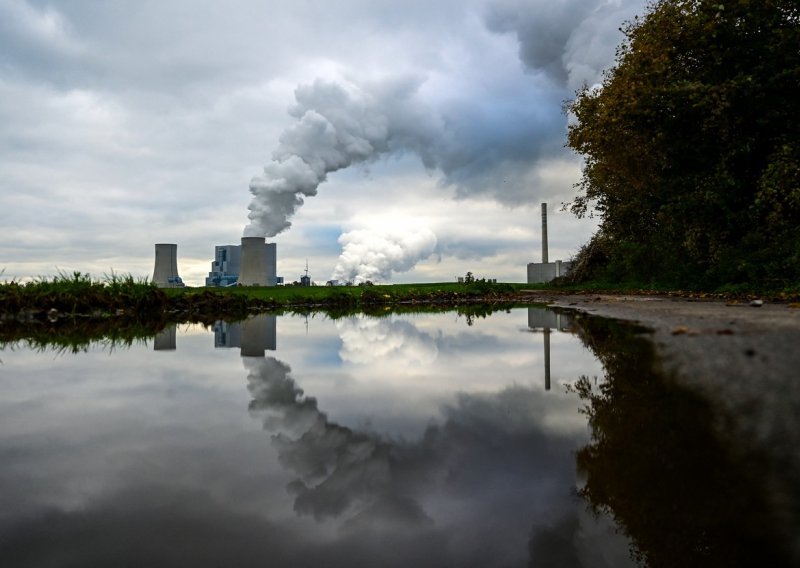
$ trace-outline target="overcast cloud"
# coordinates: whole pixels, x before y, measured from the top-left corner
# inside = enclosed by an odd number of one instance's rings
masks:
[[[275,228],[262,231],[277,234],[279,272],[289,281],[299,278],[307,258],[313,280],[328,280],[353,235],[414,233],[435,235],[435,251],[403,256],[402,272],[388,266],[392,281],[447,281],[470,270],[478,276],[522,282],[527,262],[539,260],[538,204],[549,201],[551,258],[567,258],[588,238],[595,224],[557,211],[559,203],[571,200],[581,161],[564,148],[567,121],[560,108],[580,85],[600,82],[602,69],[611,65],[622,22],[643,11],[644,0],[524,0],[358,1],[293,3],[238,0],[223,3],[197,0],[92,2],[88,1],[0,0],[0,250],[2,279],[21,279],[71,270],[151,276],[154,242],[178,242],[179,270],[189,284],[201,284],[210,264],[214,245],[238,243],[252,211],[265,211],[257,189],[268,185],[269,170],[312,155],[317,185],[281,196]],[[374,257],[382,252],[364,244],[359,248]]]

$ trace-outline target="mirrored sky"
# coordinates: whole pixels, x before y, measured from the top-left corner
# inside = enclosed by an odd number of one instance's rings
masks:
[[[564,387],[581,375],[601,376],[601,366],[574,336],[554,330],[550,334],[550,390],[545,390],[544,332],[528,328],[528,311],[518,309],[471,321],[453,313],[369,318],[282,317],[262,323],[263,356],[241,356],[248,332],[229,335],[229,347],[215,347],[214,330],[183,325],[155,351],[153,341],[112,351],[98,347],[77,355],[31,352],[19,346],[2,350],[0,384],[0,551],[13,567],[74,559],[84,566],[103,565],[122,554],[135,564],[212,566],[217,565],[339,565],[504,566],[555,558],[567,559],[573,566],[618,566],[628,560],[627,546],[606,519],[593,517],[578,498],[574,452],[589,440],[578,397]]]

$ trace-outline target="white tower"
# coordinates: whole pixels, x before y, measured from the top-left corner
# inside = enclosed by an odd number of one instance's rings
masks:
[[[241,267],[238,282],[241,285],[253,285],[264,286],[268,285],[266,258],[264,253],[265,241],[265,237],[242,237],[241,242]]]
[[[178,274],[177,263],[177,244],[170,244],[160,243],[155,245],[155,263],[153,277],[153,282],[160,287],[180,287],[185,286]]]

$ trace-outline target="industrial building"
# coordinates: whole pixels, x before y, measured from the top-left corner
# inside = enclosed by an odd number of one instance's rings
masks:
[[[550,310],[539,308],[528,308],[528,325],[529,329],[535,332],[541,331],[543,335],[544,369],[545,379],[545,390],[549,391],[551,388],[550,338],[551,330],[562,332],[571,333],[572,329],[572,316],[567,314],[558,313]]]
[[[549,263],[548,252],[547,215],[547,203],[541,203],[542,227],[542,263],[527,263],[527,283],[545,283],[567,274],[572,269],[572,262],[559,260]]]
[[[236,284],[242,285],[275,286],[279,280],[276,273],[277,257],[276,243],[266,243],[264,237],[243,237],[240,245],[223,245],[215,247],[215,257],[211,265],[211,269],[205,281],[205,285],[211,287],[228,286]]]
[[[240,272],[241,260],[241,249],[239,245],[221,245],[215,247],[215,255],[211,265],[211,269],[205,281],[205,285],[209,287],[223,287],[232,285],[236,283]]]
[[[155,245],[155,263],[152,281],[158,286],[166,288],[180,287],[184,287],[184,283],[178,274],[177,263],[177,244],[167,243],[159,243]]]
[[[277,316],[270,314],[257,314],[239,322],[229,322],[219,321],[214,324],[215,348],[240,348],[242,357],[263,357],[266,350],[276,351],[277,323]]]

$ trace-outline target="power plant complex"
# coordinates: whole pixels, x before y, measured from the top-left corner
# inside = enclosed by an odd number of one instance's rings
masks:
[[[205,285],[209,287],[221,287],[235,285],[262,286],[276,286],[282,279],[277,276],[277,247],[275,243],[266,243],[264,237],[243,237],[240,245],[226,245],[216,246],[214,259],[211,264],[211,270],[205,280]],[[155,264],[152,281],[159,287],[181,287],[185,285],[178,274],[177,261],[177,244],[160,243],[155,245]]]
[[[527,283],[542,283],[549,282],[568,273],[572,267],[572,262],[558,260],[554,262],[549,262],[548,253],[547,209],[547,203],[541,203],[542,231],[541,245],[542,249],[542,263],[531,263],[527,264]]]
[[[277,274],[277,247],[275,243],[266,243],[264,237],[242,237],[240,245],[224,245],[215,247],[215,257],[205,282],[205,286],[228,286],[236,284],[242,285],[273,286],[277,285],[279,281]]]
[[[277,244],[267,243],[265,237],[242,237],[240,245],[220,245],[215,247],[214,259],[205,281],[206,287],[223,287],[235,285],[246,286],[275,286],[282,283],[283,279],[277,276]],[[527,283],[545,283],[567,274],[572,269],[572,262],[559,260],[550,263],[548,250],[547,204],[541,203],[541,253],[542,259],[541,263],[532,262],[527,264]],[[177,244],[160,243],[155,245],[155,265],[153,275],[153,282],[160,287],[181,287],[185,285],[178,273],[177,260]],[[300,285],[309,286],[311,283],[306,266],[306,274],[300,280]],[[330,281],[331,286],[336,281]]]

